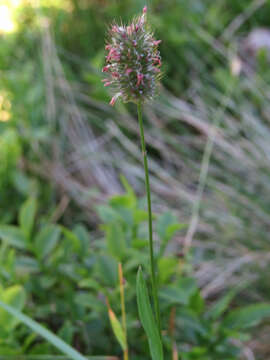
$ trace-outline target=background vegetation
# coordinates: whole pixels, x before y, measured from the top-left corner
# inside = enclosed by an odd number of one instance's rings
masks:
[[[126,21],[141,11],[146,1],[88,0],[1,0],[0,8],[0,298],[21,310],[51,330],[84,354],[121,355],[121,349],[113,335],[107,313],[106,296],[117,315],[120,315],[117,263],[122,262],[124,271],[129,341],[132,359],[148,359],[147,343],[138,321],[134,286],[137,268],[141,264],[147,266],[145,200],[136,110],[133,106],[119,103],[113,108],[108,105],[110,95],[101,82],[104,59],[104,40],[108,26],[114,19]],[[166,348],[169,354],[173,338],[184,359],[267,359],[270,353],[269,340],[269,315],[270,289],[267,275],[269,270],[270,185],[269,70],[269,33],[254,30],[269,27],[270,3],[265,0],[192,0],[154,0],[148,3],[150,21],[158,39],[162,39],[161,48],[164,75],[159,99],[144,107],[144,115],[155,214],[155,233],[160,273],[160,293]],[[56,354],[57,350],[21,324],[0,311],[0,354]],[[187,261],[182,255],[189,223],[195,214],[201,166],[205,166],[203,155],[209,134],[213,137],[214,145],[199,213],[200,217],[192,243],[192,251]],[[175,330],[170,327],[169,317],[174,318]]]

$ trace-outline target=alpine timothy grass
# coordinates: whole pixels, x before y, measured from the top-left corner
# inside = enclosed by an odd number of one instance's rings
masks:
[[[149,314],[144,309],[151,310],[148,300],[147,290],[143,282],[143,275],[138,273],[137,282],[137,295],[139,314],[144,328],[147,334],[152,357],[163,359],[163,354],[161,336],[161,325],[158,295],[158,289],[156,268],[154,252],[152,220],[151,197],[149,173],[142,114],[142,106],[145,102],[153,99],[157,93],[159,82],[161,75],[161,59],[158,47],[161,40],[156,40],[153,35],[147,22],[147,7],[145,6],[141,15],[133,19],[131,23],[127,25],[113,23],[108,33],[108,41],[105,47],[107,52],[106,63],[102,71],[108,75],[103,81],[105,86],[111,86],[115,92],[109,104],[113,106],[118,98],[122,98],[123,102],[132,102],[136,104],[137,109],[145,176],[145,184],[147,200],[148,212],[149,248],[150,266],[152,289],[152,295],[154,306],[155,317],[150,316],[151,320],[147,318]]]

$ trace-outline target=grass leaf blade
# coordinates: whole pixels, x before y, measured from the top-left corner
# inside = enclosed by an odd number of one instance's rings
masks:
[[[86,358],[57,336],[27,316],[21,312],[6,304],[0,301],[0,307],[15,317],[23,323],[48,341],[72,360],[87,360]]]
[[[146,333],[148,339],[151,356],[153,360],[164,360],[163,353],[163,349],[156,322],[155,321],[150,303],[149,297],[147,289],[141,268],[137,272],[137,279],[136,288],[138,309],[141,322]]]

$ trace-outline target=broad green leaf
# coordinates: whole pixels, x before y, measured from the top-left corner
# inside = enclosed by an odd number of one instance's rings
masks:
[[[138,310],[141,322],[146,333],[149,345],[152,360],[163,360],[163,350],[161,341],[159,333],[156,322],[154,318],[151,306],[147,289],[141,268],[139,268],[137,275],[136,289],[137,297]]]
[[[32,319],[16,309],[0,300],[0,308],[4,310],[8,313],[13,316],[18,320],[22,322],[32,330],[37,333],[44,338],[50,343],[63,353],[73,360],[88,360],[73,348],[67,344],[61,339]]]
[[[17,256],[16,259],[16,264],[17,270],[21,273],[19,274],[30,273],[35,273],[40,271],[40,267],[38,261],[32,257],[28,256]]]
[[[160,256],[163,254],[169,241],[175,233],[176,232],[186,227],[186,224],[181,224],[177,222],[177,218],[170,212],[165,212],[165,213],[161,215],[158,219],[156,227],[157,231],[158,234],[161,240],[160,252]]]
[[[132,242],[132,248],[135,249],[142,249],[147,247],[149,243],[149,241],[145,239],[135,238],[134,238]]]
[[[133,202],[132,198],[128,195],[115,195],[110,198],[109,204],[114,207],[117,208],[117,207],[130,208],[133,206]]]
[[[19,249],[24,249],[26,248],[25,241],[24,237],[20,229],[17,227],[9,225],[1,225],[0,228],[0,238],[4,241],[5,241],[10,245],[15,247]]]
[[[81,243],[79,239],[75,233],[63,226],[61,226],[62,231],[65,237],[68,241],[73,252],[78,253],[81,249]]]
[[[101,205],[97,207],[98,214],[101,219],[104,223],[110,223],[112,222],[121,220],[121,218],[117,211],[109,206],[105,205]]]
[[[74,294],[74,299],[75,303],[82,306],[82,307],[91,309],[99,313],[102,313],[104,310],[104,303],[95,295],[89,292],[85,293],[86,292],[79,292]]]
[[[254,326],[258,325],[264,318],[270,317],[270,304],[264,303],[259,303],[261,304],[250,305],[231,311],[225,318],[223,323],[225,327],[232,329],[245,329]]]
[[[176,222],[176,220],[175,216],[173,216],[171,212],[165,212],[165,213],[161,215],[158,219],[156,226],[156,229],[158,234],[161,239],[164,239],[166,236],[166,230],[169,225]]]
[[[78,285],[80,288],[97,289],[95,290],[99,289],[100,286],[97,281],[92,278],[84,278],[86,279],[82,279],[78,284]]]
[[[189,303],[191,296],[198,290],[195,280],[191,278],[183,278],[177,284],[164,287],[160,290],[160,297],[165,300],[171,304],[181,304],[186,305]]]
[[[135,211],[134,209],[134,220],[136,224],[138,224],[144,221],[147,221],[148,219],[148,212],[144,210],[140,209],[136,209]]]
[[[123,351],[125,351],[127,348],[127,342],[125,334],[121,324],[114,313],[110,307],[108,310],[108,312],[110,321],[114,334],[121,346]]]
[[[166,232],[165,234],[167,239],[171,239],[172,237],[176,232],[181,230],[187,227],[187,225],[186,224],[174,223],[175,224],[171,224],[167,227]]]
[[[114,287],[117,285],[118,281],[118,268],[117,261],[113,258],[109,256],[105,255],[101,255],[97,257],[97,272],[101,283],[104,284],[104,283],[108,286]]]
[[[173,257],[163,257],[159,259],[158,260],[158,264],[159,284],[164,284],[169,280],[172,275],[176,273],[176,269],[178,264],[179,264],[179,260],[177,258]]]
[[[120,215],[121,219],[121,223],[124,223],[127,227],[128,228],[132,228],[134,225],[134,217],[133,213],[134,213],[133,209],[130,209],[126,207],[122,207],[120,206],[116,208],[119,215]]]
[[[50,225],[45,225],[41,230],[37,236],[35,240],[35,247],[36,253],[39,258],[43,259],[51,252],[58,242],[60,237],[61,231],[60,227],[57,226],[52,224],[48,224]]]
[[[90,240],[90,235],[85,226],[79,224],[75,226],[72,231],[77,236],[80,241],[81,246],[81,250],[84,254],[89,250]]]
[[[210,308],[206,313],[206,317],[215,320],[223,314],[225,313],[234,297],[242,290],[249,285],[246,281],[245,283],[242,283],[235,288],[231,290],[213,305]]]
[[[29,239],[33,228],[35,216],[36,214],[37,204],[35,199],[33,198],[29,198],[23,205],[20,210],[19,215],[19,221],[20,227],[26,239]]]
[[[110,254],[119,260],[121,260],[125,254],[126,246],[126,242],[124,233],[120,224],[114,223],[112,223],[106,227],[106,233],[107,247]]]
[[[130,206],[136,207],[137,201],[137,199],[135,193],[133,189],[128,182],[126,178],[122,175],[120,175],[120,179],[126,191],[127,195],[128,195],[131,202]]]
[[[71,324],[73,323],[69,320],[66,320],[58,332],[57,335],[61,338],[66,342],[71,344],[73,340],[73,337],[76,332],[76,327]]]
[[[0,292],[0,300],[1,300],[5,303],[19,310],[22,310],[24,306],[26,299],[26,295],[24,290],[22,286],[16,285],[13,286],[5,289],[1,291]],[[0,329],[1,327],[5,330],[8,331],[12,331],[19,321],[8,313],[2,309],[0,309]]]
[[[183,331],[185,331],[185,329],[189,329],[189,331],[193,331],[205,337],[209,335],[210,328],[209,330],[210,325],[202,321],[202,319],[200,315],[188,307],[179,306],[181,307],[177,307],[177,314],[176,321],[177,327],[178,327]]]
[[[201,314],[204,310],[205,306],[205,302],[202,296],[201,295],[199,290],[198,290],[191,296],[189,304],[190,308],[198,314]]]

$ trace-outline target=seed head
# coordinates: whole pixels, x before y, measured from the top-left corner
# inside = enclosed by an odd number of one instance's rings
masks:
[[[115,89],[115,94],[111,100],[110,104],[113,105],[118,97],[122,97],[125,102],[144,102],[153,98],[156,94],[159,80],[161,76],[161,58],[158,50],[158,46],[161,40],[155,40],[152,33],[149,29],[146,21],[147,7],[144,7],[142,15],[136,18],[128,26],[113,24],[110,29],[108,36],[109,40],[105,48],[107,52],[106,59],[106,66],[104,66],[103,71],[108,77],[103,80],[105,86],[111,86]]]

